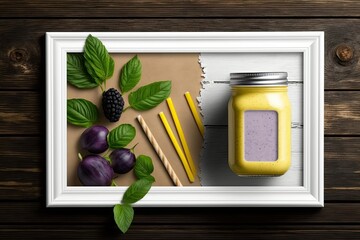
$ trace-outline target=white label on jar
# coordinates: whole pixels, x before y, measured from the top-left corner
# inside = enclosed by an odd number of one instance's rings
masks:
[[[250,111],[245,111],[244,116],[244,131],[245,159],[247,161],[276,161],[278,158],[278,114],[276,111],[256,110],[252,110]]]

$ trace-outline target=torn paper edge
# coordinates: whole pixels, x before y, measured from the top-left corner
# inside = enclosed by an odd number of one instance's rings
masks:
[[[211,81],[207,80],[207,69],[205,64],[203,60],[202,54],[200,52],[199,54],[198,61],[202,72],[201,77],[203,78],[201,82],[201,86],[199,94],[199,97],[196,98],[200,111],[201,116],[204,118],[204,115],[202,105],[202,98],[203,92],[205,89],[204,85],[209,84],[211,83],[209,82]]]
[[[206,72],[206,67],[203,61],[202,55],[203,54],[199,53],[198,60],[198,62],[200,66],[202,72],[201,77],[203,78],[201,82],[201,85],[199,93],[199,97],[196,98],[197,102],[198,105],[200,110],[200,114],[202,118],[203,123],[204,121],[204,115],[203,110],[201,104],[202,100],[202,96],[204,89],[205,91],[204,86],[206,84],[210,84],[210,81],[206,80],[207,75]],[[202,185],[203,187],[202,181],[203,183],[202,174],[202,161],[205,149],[206,149],[206,140],[205,142],[206,136],[206,127],[204,124],[204,132],[202,148],[201,149],[199,159],[199,168],[198,175],[201,187]]]

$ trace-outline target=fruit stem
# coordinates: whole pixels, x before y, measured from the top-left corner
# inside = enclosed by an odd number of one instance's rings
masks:
[[[99,87],[100,87],[102,92],[104,92],[104,87],[103,89],[102,85],[99,85]]]
[[[124,108],[122,112],[123,113],[128,109],[132,107],[130,106],[128,106]]]
[[[109,147],[103,155],[104,159],[106,157],[109,157],[110,150]]]
[[[111,186],[118,186],[114,180],[112,180]]]
[[[79,153],[78,152],[78,156],[80,160],[81,162],[83,159],[82,155]]]
[[[130,150],[133,154],[134,152],[135,147],[140,143],[136,143]]]
[[[104,159],[110,163],[108,164],[112,164],[112,162],[110,158],[111,157],[105,156],[104,155]]]

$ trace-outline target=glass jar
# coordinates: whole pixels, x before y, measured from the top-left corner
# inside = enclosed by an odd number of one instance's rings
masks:
[[[284,174],[289,168],[291,163],[291,107],[288,95],[287,76],[287,72],[258,72],[256,73],[230,73],[230,83],[232,94],[228,104],[228,149],[229,157],[228,162],[231,169],[236,175],[271,175],[276,176]]]

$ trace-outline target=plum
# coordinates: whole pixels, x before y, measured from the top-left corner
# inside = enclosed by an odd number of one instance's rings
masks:
[[[134,168],[136,160],[136,158],[133,152],[131,151],[134,149],[121,148],[113,151],[110,155],[111,165],[116,173],[123,174],[128,172]]]
[[[102,157],[97,155],[89,155],[82,159],[78,167],[78,176],[82,184],[86,186],[110,186],[114,177],[114,172],[109,162]]]
[[[109,131],[106,127],[98,125],[95,125],[85,130],[82,134],[80,138],[80,144],[82,148],[90,152],[90,153],[94,153],[96,154],[101,153],[107,150],[109,146],[107,140],[107,136],[109,132]]]

